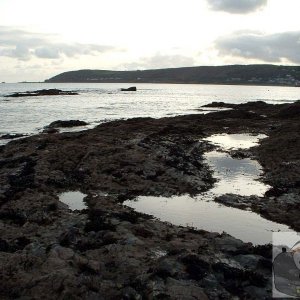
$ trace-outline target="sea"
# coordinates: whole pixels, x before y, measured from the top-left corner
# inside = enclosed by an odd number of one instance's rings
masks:
[[[262,100],[268,103],[282,103],[293,102],[300,99],[300,87],[242,86],[222,85],[182,84],[154,84],[110,83],[0,83],[0,135],[11,134],[17,134],[32,135],[40,132],[50,123],[57,120],[81,120],[90,123],[85,128],[68,129],[68,131],[91,128],[101,123],[118,119],[125,119],[137,117],[149,117],[156,118],[199,113],[198,109],[203,105],[215,101],[220,101],[234,103],[239,103]],[[76,91],[79,95],[69,96],[47,96],[14,98],[4,97],[15,92],[22,92],[54,88],[66,91]],[[137,92],[122,92],[120,88],[127,88],[133,85],[137,87]],[[0,140],[1,144],[6,144],[9,140]]]

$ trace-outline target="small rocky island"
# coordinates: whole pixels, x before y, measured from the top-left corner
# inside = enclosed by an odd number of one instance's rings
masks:
[[[272,245],[255,246],[250,243],[245,243],[225,233],[215,233],[188,227],[181,227],[162,222],[148,215],[140,214],[121,204],[126,200],[142,195],[167,196],[187,194],[195,195],[210,189],[216,183],[213,174],[203,158],[203,153],[212,146],[205,141],[206,136],[219,133],[259,133],[269,136],[257,146],[242,153],[245,157],[255,157],[263,167],[263,181],[272,187],[263,197],[248,197],[228,195],[215,200],[224,204],[254,211],[267,219],[287,224],[294,230],[300,230],[299,210],[300,204],[300,102],[290,104],[272,105],[260,101],[237,105],[219,103],[210,105],[231,108],[225,111],[158,119],[140,118],[108,122],[86,131],[67,133],[41,134],[14,141],[0,148],[0,223],[1,299],[231,299],[271,299]],[[79,210],[72,210],[60,200],[60,194],[71,191],[84,193],[86,208]]]
[[[40,90],[23,92],[19,92],[8,95],[5,96],[8,97],[15,97],[13,98],[20,97],[27,97],[46,96],[50,96],[69,95],[78,95],[78,93],[77,92],[69,91],[65,91],[58,89],[44,89]]]
[[[134,86],[127,88],[121,88],[121,91],[137,91],[137,88]]]

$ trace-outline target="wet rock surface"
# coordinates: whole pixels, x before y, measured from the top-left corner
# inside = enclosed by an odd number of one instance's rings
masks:
[[[58,120],[49,124],[46,128],[60,128],[58,127],[64,128],[80,126],[85,126],[89,124],[84,121],[78,120]]]
[[[55,299],[233,299],[271,299],[271,245],[254,247],[224,233],[220,234],[174,226],[135,212],[131,209],[122,205],[123,201],[140,195],[167,196],[187,193],[193,195],[207,190],[213,186],[215,180],[210,169],[204,162],[203,153],[213,147],[201,139],[215,133],[263,133],[269,136],[258,146],[238,155],[255,156],[264,168],[264,180],[274,188],[263,197],[244,197],[233,195],[226,195],[217,200],[227,205],[254,210],[269,219],[285,223],[298,230],[300,226],[294,211],[299,210],[300,122],[297,118],[284,118],[279,112],[289,108],[288,104],[275,106],[255,102],[236,106],[232,110],[207,114],[158,119],[142,118],[106,123],[88,131],[50,135],[42,134],[11,142],[0,149],[0,257],[1,299]],[[58,193],[77,190],[89,195],[85,198],[88,208],[81,211],[71,211],[59,200]]]
[[[62,128],[67,128],[85,126],[89,124],[85,122],[78,120],[57,120],[44,127],[43,133],[57,133],[60,131],[57,129]]]
[[[20,138],[26,136],[23,134],[3,134],[5,135],[1,135],[0,138],[1,139],[15,139]]]

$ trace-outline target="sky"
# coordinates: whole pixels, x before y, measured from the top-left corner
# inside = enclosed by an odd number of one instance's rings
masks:
[[[0,82],[41,81],[65,71],[84,69],[126,70],[149,69],[192,66],[265,63],[293,65],[300,65],[300,24],[299,20],[300,0],[137,0],[0,0]]]

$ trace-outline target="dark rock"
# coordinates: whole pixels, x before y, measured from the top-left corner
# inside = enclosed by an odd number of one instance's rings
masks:
[[[204,105],[201,107],[216,108],[233,108],[238,105],[234,104],[233,104],[222,102],[212,102],[212,103]]]
[[[156,299],[164,299],[185,300],[207,300],[209,299],[207,295],[203,290],[203,289],[195,284],[196,283],[193,284],[189,281],[173,279],[174,278],[167,278],[166,283],[164,291],[165,295],[160,297],[158,295]]]
[[[10,247],[6,240],[0,238],[0,252],[9,252],[10,248]]]
[[[184,268],[180,263],[173,259],[165,258],[163,258],[159,263],[158,267],[156,268],[155,273],[156,275],[161,277],[162,278],[170,277],[174,277],[179,274],[183,272]]]
[[[27,220],[27,217],[25,213],[23,212],[18,211],[11,209],[7,209],[9,210],[4,210],[0,211],[0,219],[4,220],[8,220],[14,223],[15,224],[20,225],[20,226],[24,225]]]
[[[234,257],[234,261],[235,260],[239,263],[245,268],[248,269],[246,268],[256,269],[259,263],[263,258],[263,257],[256,255],[250,254],[246,254],[248,255],[238,255]]]
[[[59,132],[59,130],[55,128],[45,128],[43,131],[43,133],[48,134],[54,134]],[[39,150],[42,148],[38,148]]]
[[[235,207],[237,208],[244,209],[250,206],[251,204],[251,199],[255,200],[259,197],[251,196],[243,196],[232,194],[225,194],[215,198],[215,201],[219,203],[221,203],[227,206]]]
[[[15,93],[5,96],[8,97],[27,97],[40,96],[44,96],[63,95],[78,95],[78,93],[76,92],[68,91],[64,91],[57,89],[44,89],[40,90]]]
[[[239,159],[243,159],[248,158],[252,155],[248,152],[250,151],[244,150],[233,150],[229,152],[231,153],[230,154],[232,158]]]
[[[254,247],[253,246],[252,252],[257,255],[259,255],[265,258],[270,259],[272,258],[272,245],[268,244],[266,245],[258,245]]]
[[[194,254],[190,254],[181,258],[181,260],[184,264],[186,267],[187,273],[189,274],[190,278],[195,280],[199,280],[205,277],[208,273],[210,269],[210,264]]]
[[[125,212],[121,212],[115,213],[112,215],[120,220],[129,222],[133,224],[136,224],[140,216],[140,214],[134,211],[130,212],[129,212],[123,211]]]
[[[142,225],[138,226],[137,226],[135,230],[135,234],[142,237],[146,238],[150,238],[154,236],[154,233],[148,229],[146,228]]]
[[[85,126],[89,124],[83,121],[77,120],[58,120],[51,123],[47,126],[46,125],[47,130],[49,128],[57,128],[59,127],[64,128],[80,126]]]
[[[296,103],[291,104],[288,106],[283,108],[278,112],[276,116],[279,118],[287,118],[285,119],[292,118],[299,118],[300,114],[300,102],[296,102]]]
[[[257,108],[261,109],[269,106],[270,105],[263,101],[253,101],[245,103],[238,105],[242,108],[251,109]]]
[[[21,163],[16,167],[9,172],[7,177],[9,183],[14,190],[19,191],[34,186],[34,167],[36,163],[32,158],[28,157]]]
[[[66,231],[61,234],[58,240],[59,240],[60,245],[64,247],[68,247],[71,245],[76,243],[78,239],[79,233],[79,232],[78,228],[74,227],[71,227]]]
[[[267,279],[261,274],[255,271],[249,270],[240,269],[228,264],[220,262],[219,262],[213,265],[213,267],[214,271],[222,273],[222,277],[221,281],[224,281],[229,289],[235,288],[239,288],[235,291],[238,292],[242,292],[238,290],[241,289],[240,282],[247,280],[249,281],[250,285],[254,285],[258,287],[262,287],[266,286],[267,282]]]
[[[115,225],[114,225],[109,221],[107,219],[101,210],[94,210],[89,212],[89,220],[86,225],[85,227],[85,231],[88,232],[93,231],[97,232],[99,231],[108,230],[115,231]]]
[[[18,237],[18,238],[14,240],[14,247],[19,250],[21,250],[29,244],[30,244],[30,240],[28,238],[21,236],[23,237]]]
[[[137,91],[137,88],[135,87],[131,87],[127,88],[121,88],[121,91]]]
[[[245,119],[252,120],[250,119],[258,120],[265,119],[261,115],[253,111],[244,110],[239,108],[235,108],[237,109],[223,111],[222,113],[222,117],[218,112],[216,112],[209,114],[210,116],[211,117],[218,120],[219,119],[229,118],[234,119]]]
[[[56,211],[58,208],[58,203],[56,202],[52,202],[48,204],[47,207],[47,211],[50,211],[48,212],[52,211]]]
[[[1,136],[0,135],[0,139],[14,139],[26,136],[23,134],[6,134]]]
[[[30,242],[30,241],[28,238],[24,237],[19,237],[14,240],[8,243],[6,240],[0,238],[0,252],[15,252],[19,250],[23,250]]]
[[[122,300],[141,300],[142,298],[142,297],[134,288],[130,287],[127,287],[123,289],[123,291]]]

